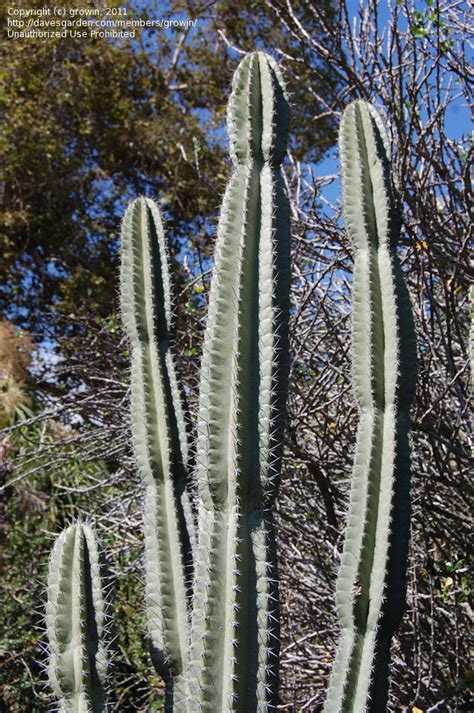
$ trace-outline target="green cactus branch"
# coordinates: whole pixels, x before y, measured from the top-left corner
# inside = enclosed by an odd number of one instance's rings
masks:
[[[53,692],[58,699],[60,713],[100,713],[106,710],[105,682],[107,670],[107,659],[104,644],[104,622],[105,614],[98,552],[93,531],[89,526],[79,522],[70,526],[57,538],[49,560],[48,595],[46,609],[46,624],[49,643],[48,675]]]
[[[169,679],[182,673],[189,649],[186,567],[190,565],[194,526],[186,484],[188,449],[183,407],[170,345],[172,330],[172,307],[168,251],[158,207],[149,199],[141,198],[132,203],[125,216],[122,231],[122,254],[121,287],[123,322],[132,347],[131,389],[132,433],[136,459],[146,488],[144,513],[147,615],[154,662],[160,673]]]
[[[270,508],[276,489],[281,457],[281,435],[287,376],[287,334],[289,278],[289,210],[279,167],[286,150],[288,106],[280,73],[272,59],[258,51],[245,57],[235,74],[229,107],[228,122],[234,171],[224,198],[219,226],[202,363],[197,446],[197,483],[200,500],[198,541],[187,705],[190,710],[267,711],[275,706],[278,638],[277,620],[276,569]]]
[[[416,375],[416,350],[410,303],[395,250],[399,234],[399,216],[389,166],[387,139],[380,117],[369,104],[358,100],[346,109],[341,123],[340,138],[344,207],[347,227],[354,247],[353,305],[353,379],[360,417],[346,536],[337,584],[337,607],[341,625],[341,635],[325,710],[329,713],[372,711],[376,713],[386,709],[388,690],[388,670],[391,639],[402,615],[405,597],[410,507],[409,407],[413,397]]]

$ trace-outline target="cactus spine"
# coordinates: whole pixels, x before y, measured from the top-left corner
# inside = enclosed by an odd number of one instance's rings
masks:
[[[347,528],[337,584],[337,608],[341,626],[341,635],[325,709],[329,713],[370,711],[376,713],[386,710],[388,691],[388,674],[391,639],[402,615],[405,598],[410,508],[409,408],[413,397],[416,377],[416,348],[409,297],[395,252],[400,226],[396,199],[390,174],[387,140],[382,122],[376,111],[366,102],[356,101],[344,111],[340,132],[340,149],[343,177],[343,195],[346,223],[354,248],[353,301],[353,380],[360,416]]]
[[[197,461],[196,473],[199,496],[199,528],[193,608],[188,693],[189,710],[221,711],[272,711],[276,701],[277,651],[278,647],[276,573],[271,508],[276,491],[282,448],[282,427],[287,375],[287,337],[289,278],[289,213],[287,199],[279,167],[285,153],[289,114],[283,83],[277,66],[269,56],[257,51],[245,57],[235,74],[228,112],[228,125],[234,171],[225,194],[220,218],[203,353],[198,420]]]
[[[51,686],[59,701],[59,710],[63,713],[99,713],[106,710],[105,693],[105,682],[107,662],[103,640],[104,628],[104,606],[98,554],[93,531],[90,527],[79,522],[70,526],[57,538],[50,557],[46,614],[46,623],[49,642],[49,658],[48,673]]]

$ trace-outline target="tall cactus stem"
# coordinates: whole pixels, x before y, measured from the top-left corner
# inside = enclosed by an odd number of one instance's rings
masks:
[[[280,168],[286,149],[289,113],[282,77],[275,62],[261,51],[246,56],[235,73],[227,117],[234,170],[224,197],[218,232],[201,371],[196,465],[199,500],[199,527],[187,696],[183,710],[224,711],[272,711],[276,704],[278,648],[278,605],[275,551],[271,509],[276,494],[282,451],[282,433],[287,381],[287,330],[289,307],[289,207]]]
[[[131,396],[132,432],[135,456],[145,487],[144,527],[145,532],[146,600],[148,625],[154,665],[176,692],[189,650],[187,591],[187,567],[191,566],[194,526],[186,480],[188,449],[183,405],[171,349],[172,325],[172,304],[169,265],[169,253],[158,206],[151,199],[139,198],[131,204],[125,215],[122,228],[121,296],[123,321],[131,345]]]
[[[337,584],[337,608],[341,626],[341,635],[325,709],[326,713],[385,712],[387,704],[390,642],[404,609],[409,535],[410,499],[409,411],[416,381],[416,345],[409,297],[395,251],[400,231],[400,223],[390,170],[387,140],[381,119],[372,106],[357,100],[344,111],[340,132],[340,149],[343,177],[343,194],[346,223],[354,250],[353,299],[353,379],[360,415],[346,535]]]
[[[49,646],[48,676],[52,689],[59,702],[60,713],[100,713],[106,710],[105,686],[107,669],[107,660],[103,637],[105,613],[98,552],[93,531],[88,525],[78,522],[65,529],[56,541],[50,556],[46,613],[46,623]]]

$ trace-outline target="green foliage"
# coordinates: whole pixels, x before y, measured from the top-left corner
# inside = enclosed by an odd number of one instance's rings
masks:
[[[436,561],[429,557],[426,564],[426,568],[428,572],[434,579],[434,587],[441,595],[444,604],[453,604],[457,601],[462,603],[468,602],[474,590],[472,578],[472,574],[469,567],[464,559],[460,559],[453,561]]]
[[[159,195],[167,217],[171,248],[191,248],[202,263],[210,255],[213,231],[208,218],[216,214],[226,171],[222,142],[225,107],[222,98],[233,71],[233,61],[220,33],[244,50],[277,46],[287,53],[290,70],[299,74],[294,103],[300,107],[294,121],[297,153],[310,149],[313,160],[319,157],[335,140],[334,118],[327,116],[315,124],[313,117],[318,111],[318,100],[306,93],[312,69],[290,59],[296,51],[289,32],[275,21],[275,14],[264,1],[227,0],[216,4],[211,15],[206,4],[172,0],[158,8],[152,0],[127,2],[129,18],[153,19],[178,13],[198,21],[194,30],[138,31],[135,41],[115,42],[102,38],[3,39],[0,110],[5,119],[1,138],[3,211],[0,220],[0,310],[26,326],[49,325],[59,334],[64,328],[53,320],[56,309],[65,314],[108,315],[114,306],[114,280],[118,251],[117,217],[130,197],[138,194]],[[324,78],[326,94],[332,93],[336,82],[322,62],[312,63],[319,82]],[[308,17],[308,29],[316,36],[323,33],[323,26]],[[335,14],[331,2],[323,2],[324,13]],[[71,0],[67,8],[83,8],[79,0]],[[6,27],[7,5],[0,12],[0,19]],[[41,0],[32,0],[29,8],[42,8]],[[304,102],[297,102],[299,94],[306,96]],[[28,298],[23,286],[28,283]]]
[[[416,347],[409,299],[395,251],[400,229],[400,219],[389,166],[389,150],[381,118],[370,104],[357,100],[346,109],[341,122],[340,141],[345,217],[354,252],[353,299],[353,380],[360,416],[347,528],[337,586],[337,606],[341,627],[341,635],[326,705],[326,712],[383,711],[387,705],[390,643],[404,608],[409,535],[410,495],[409,409],[414,392],[416,373]]]
[[[113,43],[106,39],[5,40],[0,108],[7,119],[0,143],[3,166],[4,206],[1,222],[2,279],[1,309],[7,311],[12,298],[27,311],[29,323],[52,320],[48,310],[54,305],[64,312],[76,313],[79,301],[84,311],[105,317],[111,310],[115,295],[112,277],[117,256],[117,205],[139,191],[160,191],[173,214],[173,227],[182,234],[197,234],[204,228],[200,216],[209,202],[199,174],[218,179],[222,164],[217,146],[211,146],[193,109],[200,104],[200,90],[192,81],[181,100],[170,86],[175,80],[171,66],[174,42],[173,33],[157,32],[153,52],[139,32],[136,43]],[[155,4],[142,2],[130,5],[130,14],[156,17]],[[194,141],[199,141],[199,172],[193,164]],[[26,276],[30,281],[28,300],[23,300],[22,283]],[[83,7],[76,0],[67,7]],[[6,25],[6,6],[1,19]],[[30,7],[42,5],[34,1]]]

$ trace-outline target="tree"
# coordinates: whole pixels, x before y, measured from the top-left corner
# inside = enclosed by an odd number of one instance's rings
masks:
[[[281,46],[291,54],[293,39],[273,24],[265,2],[221,2],[210,8],[207,3],[188,3],[175,0],[159,11],[196,21],[194,27],[149,31],[138,28],[135,41],[94,38],[4,39],[2,51],[3,76],[0,104],[5,123],[0,148],[4,173],[0,244],[2,252],[0,310],[8,317],[43,334],[47,327],[57,334],[59,326],[53,324],[53,315],[83,312],[104,317],[114,311],[118,229],[127,200],[139,194],[158,195],[167,216],[176,251],[191,247],[198,255],[201,269],[210,248],[213,219],[226,176],[220,129],[224,117],[225,94],[233,67],[226,42],[237,42],[247,49],[257,44]],[[323,120],[316,141],[310,122],[316,98],[295,116],[295,137],[304,137],[298,152],[311,147],[311,156],[318,157],[335,140],[333,119]],[[129,18],[158,19],[155,4],[151,2],[128,2]],[[321,68],[329,93],[334,85],[331,75]],[[76,0],[66,7],[80,10],[81,4]],[[8,19],[6,5],[2,19],[5,27]],[[43,7],[38,0],[27,7]]]

